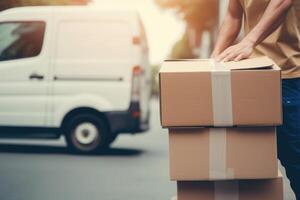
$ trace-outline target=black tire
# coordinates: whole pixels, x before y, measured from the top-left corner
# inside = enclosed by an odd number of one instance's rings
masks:
[[[68,146],[69,150],[74,153],[95,153],[101,150],[108,148],[110,143],[110,132],[108,127],[104,120],[100,117],[94,114],[79,114],[70,118],[64,125],[63,128]],[[91,138],[87,141],[83,141],[86,139],[84,137],[91,137],[91,134],[93,135],[92,140]],[[85,129],[84,126],[90,127]]]

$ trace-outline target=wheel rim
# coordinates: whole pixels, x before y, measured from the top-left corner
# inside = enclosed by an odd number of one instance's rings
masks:
[[[97,139],[99,135],[99,133],[98,129],[94,124],[87,122],[80,124],[75,128],[74,133],[75,138],[78,142],[79,144],[84,145],[89,145],[95,142]]]

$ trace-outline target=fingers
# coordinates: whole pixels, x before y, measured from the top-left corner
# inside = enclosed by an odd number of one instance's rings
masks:
[[[245,59],[249,57],[253,51],[253,47],[252,46],[248,46],[240,43],[240,44],[235,45],[230,47],[225,50],[218,56],[217,56],[216,60],[219,62],[220,62],[239,61],[243,59]]]
[[[228,48],[221,54],[217,57],[217,61],[220,62],[241,61],[239,60],[245,59],[249,57],[251,53],[249,54],[246,50],[241,48],[241,47],[237,45]]]
[[[215,59],[217,59],[218,56],[217,53],[215,53],[213,52],[210,57],[210,58]]]
[[[221,61],[226,62],[227,62],[235,60],[237,58],[238,54],[234,52],[235,53],[232,53],[227,56]]]
[[[232,47],[230,47],[228,48],[222,52],[219,56],[217,56],[216,60],[219,62],[223,61],[227,56],[231,53]]]
[[[244,54],[241,54],[237,56],[234,60],[236,62],[244,59],[248,57]]]

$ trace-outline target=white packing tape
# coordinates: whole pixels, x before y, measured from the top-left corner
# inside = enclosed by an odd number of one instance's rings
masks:
[[[214,187],[214,192],[215,196],[214,200],[239,200],[239,182],[237,181],[218,181],[214,183],[215,189]]]
[[[229,68],[227,68],[220,63],[219,63],[214,60],[212,60],[213,69],[211,74],[212,74],[212,88],[213,110],[213,114],[214,126],[217,127],[228,127],[233,125],[232,103],[231,79],[231,72]]]
[[[227,148],[226,142],[227,144],[226,137],[226,128],[210,128],[209,133],[209,176],[211,180],[222,180],[227,178],[226,157]]]

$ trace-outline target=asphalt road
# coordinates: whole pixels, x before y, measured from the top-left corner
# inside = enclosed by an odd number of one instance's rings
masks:
[[[0,141],[0,200],[124,200],[169,200],[176,192],[175,183],[169,181],[168,164],[168,143],[166,130],[160,129],[158,109],[158,100],[153,100],[151,105],[152,107],[152,127],[149,132],[141,135],[132,136],[126,135],[120,136],[114,144],[112,149],[100,155],[86,156],[69,155],[66,151],[63,137],[58,141],[52,141],[24,140],[20,141],[4,140]],[[287,183],[285,189],[285,200],[294,200]]]

